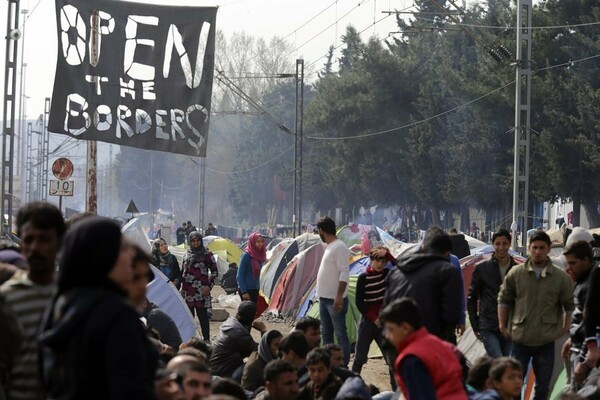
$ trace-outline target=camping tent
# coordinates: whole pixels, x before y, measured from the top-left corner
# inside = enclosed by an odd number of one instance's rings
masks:
[[[268,309],[269,312],[285,317],[295,317],[300,306],[310,291],[314,286],[319,267],[324,251],[324,245],[321,243],[317,243],[296,255],[281,274],[273,289]]]
[[[176,324],[183,341],[187,341],[190,337],[195,336],[196,330],[193,317],[185,302],[173,284],[168,283],[168,278],[154,266],[150,265],[155,277],[147,286],[147,298],[172,318]]]
[[[314,245],[322,243],[320,236],[310,233],[305,233],[292,240],[282,241],[272,252],[268,262],[263,267],[261,271],[260,284],[260,290],[265,299],[269,302],[274,289],[278,282],[281,275],[288,265],[296,255]]]

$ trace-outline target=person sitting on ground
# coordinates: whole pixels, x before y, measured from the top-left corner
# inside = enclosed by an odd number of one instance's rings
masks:
[[[340,378],[344,382],[348,379],[354,377],[359,377],[360,375],[350,370],[344,366],[344,355],[343,350],[340,345],[336,344],[328,344],[322,347],[329,352],[331,363],[331,367],[333,374]]]
[[[155,329],[158,332],[161,342],[169,346],[174,350],[177,351],[182,342],[181,336],[177,327],[177,326],[171,317],[165,312],[158,307],[155,303],[151,302],[146,298],[144,303],[145,307],[142,315],[146,320],[147,327]]]
[[[274,360],[268,363],[264,370],[265,390],[258,394],[254,400],[297,400],[299,393],[299,389],[297,371],[295,365],[284,360]]]
[[[303,386],[309,379],[306,367],[306,357],[309,350],[308,342],[302,332],[296,331],[292,331],[289,335],[284,337],[279,345],[278,354],[279,358],[289,362],[295,366],[298,372],[298,376],[300,385]]]
[[[310,350],[306,362],[308,369],[310,380],[301,390],[299,396],[299,400],[334,400],[343,382],[332,373],[331,368],[331,363],[329,354],[327,350],[320,348]]]
[[[501,357],[493,360],[490,367],[489,374],[489,383],[491,388],[475,396],[473,400],[511,400],[520,396],[523,384],[523,371],[520,362],[515,359],[508,357]]]
[[[244,390],[238,383],[228,378],[223,378],[225,379],[220,379],[213,383],[212,391],[213,395],[224,395],[236,400],[247,400],[246,392]]]
[[[303,333],[308,343],[308,347],[309,351],[320,346],[321,341],[320,320],[310,316],[306,316],[297,320],[295,325],[295,329]]]
[[[209,342],[207,342],[196,336],[191,336],[187,341],[182,343],[179,347],[180,350],[190,347],[202,351],[209,359],[212,354],[212,347]]]
[[[215,341],[214,341],[212,354],[210,360],[210,365],[214,375],[222,377],[229,377],[237,381],[241,381],[242,373],[244,365],[243,359],[247,357],[258,348],[258,344],[255,342],[250,333],[251,327],[260,331],[262,336],[266,331],[266,327],[263,321],[253,321],[256,310],[256,305],[250,301],[243,301],[239,306],[235,318],[231,317],[221,324],[219,332]]]
[[[379,319],[385,324],[385,335],[387,340],[397,348],[398,356],[394,363],[394,369],[396,380],[406,400],[432,399],[437,398],[447,400],[466,400],[467,396],[463,383],[463,371],[459,361],[458,350],[451,344],[429,333],[423,324],[420,312],[416,302],[412,299],[405,297],[393,301],[383,309]]]
[[[167,365],[167,369],[176,373],[178,377],[183,393],[183,399],[188,400],[204,400],[211,396],[212,392],[212,380],[211,373],[207,365],[202,363],[191,356],[185,356],[192,358],[190,359],[173,363],[173,360],[184,356],[177,356]]]
[[[267,363],[276,358],[278,349],[283,336],[278,330],[272,330],[263,335],[257,349],[258,350],[251,354],[245,364],[242,376],[241,385],[244,390],[253,391],[264,385],[264,376],[263,372]]]
[[[193,347],[187,347],[182,349],[181,349],[177,352],[176,356],[183,355],[190,355],[197,358],[200,361],[204,363],[208,363],[208,358],[204,352]]]
[[[475,360],[475,361],[469,370],[466,382],[469,395],[473,395],[484,391],[490,388],[489,379],[489,372],[493,359],[491,356],[485,355]]]
[[[221,285],[227,294],[234,294],[238,291],[237,276],[238,268],[236,263],[234,262],[229,264],[228,270],[224,273],[221,281]]]

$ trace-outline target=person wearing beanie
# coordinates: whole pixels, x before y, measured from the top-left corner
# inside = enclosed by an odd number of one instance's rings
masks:
[[[40,368],[47,398],[76,399],[155,399],[153,379],[157,364],[158,355],[148,340],[136,311],[128,300],[125,288],[132,278],[132,266],[133,250],[122,235],[119,227],[113,220],[97,217],[88,217],[71,227],[64,240],[57,287],[42,325],[40,340]]]
[[[256,304],[250,301],[242,301],[239,306],[235,317],[230,317],[221,324],[218,335],[213,344],[213,349],[210,361],[210,365],[214,376],[231,378],[240,383],[244,365],[243,359],[258,349],[258,345],[251,336],[250,331],[253,327],[260,331],[262,336],[266,331],[266,327],[263,321],[253,321],[256,310]]]

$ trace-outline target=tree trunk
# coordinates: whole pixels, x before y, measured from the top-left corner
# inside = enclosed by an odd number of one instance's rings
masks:
[[[592,228],[600,227],[600,215],[598,211],[597,203],[593,201],[584,201],[583,206],[589,223],[589,227]]]
[[[431,206],[430,211],[432,215],[432,224],[435,226],[441,227],[442,226],[439,213],[439,209],[436,207],[432,207]]]
[[[468,206],[462,206],[461,209],[461,219],[460,230],[466,234],[467,234],[468,236],[471,223],[470,222],[470,211]]]
[[[573,227],[577,227],[580,226],[580,220],[581,200],[579,194],[577,194],[572,197],[573,209]]]

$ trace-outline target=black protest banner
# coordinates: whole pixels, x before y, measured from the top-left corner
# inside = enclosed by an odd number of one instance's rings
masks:
[[[58,58],[49,123],[50,132],[68,135],[76,138],[196,156],[205,156],[210,112],[214,66],[216,7],[171,7],[110,0],[56,0],[58,39]]]

